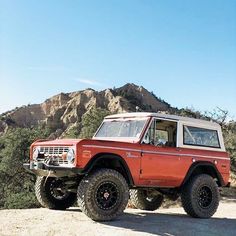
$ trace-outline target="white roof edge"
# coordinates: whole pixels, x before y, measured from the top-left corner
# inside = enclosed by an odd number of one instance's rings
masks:
[[[141,117],[139,118],[148,117],[154,117],[172,120],[174,121],[178,121],[195,124],[204,125],[204,124],[210,126],[215,127],[219,127],[221,126],[217,123],[212,121],[208,121],[200,119],[191,118],[180,116],[167,114],[161,113],[142,112],[132,112],[130,113],[123,113],[112,115],[106,116],[105,119],[109,119],[126,118],[136,118]]]

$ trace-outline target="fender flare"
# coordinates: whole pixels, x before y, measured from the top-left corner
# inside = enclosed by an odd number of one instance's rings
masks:
[[[222,177],[216,166],[212,163],[207,161],[200,161],[193,163],[190,167],[181,185],[182,186],[186,183],[194,172],[195,171],[197,171],[197,169],[204,168],[210,168],[210,169],[217,179],[218,181],[219,186],[223,186],[225,185]]]
[[[83,172],[84,174],[88,174],[92,169],[96,163],[103,159],[109,159],[114,160],[114,159],[120,162],[125,171],[126,175],[125,177],[127,177],[129,183],[132,187],[134,184],[133,178],[132,176],[129,168],[125,160],[120,156],[116,154],[110,153],[99,153],[97,154],[91,158],[84,168]]]

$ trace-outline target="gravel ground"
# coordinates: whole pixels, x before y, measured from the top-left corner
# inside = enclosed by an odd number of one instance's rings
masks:
[[[236,235],[236,202],[230,202],[221,203],[216,214],[210,219],[195,219],[187,216],[182,208],[161,209],[154,212],[145,211],[134,209],[126,209],[125,214],[113,221],[100,223],[94,222],[88,218],[77,208],[71,208],[65,211],[50,210],[42,208],[37,209],[15,210],[0,210],[0,236],[11,236],[18,235],[33,236],[37,235],[42,236],[46,235],[51,236],[81,235],[86,236],[123,236],[154,235],[175,236],[180,235],[182,236],[195,235],[234,236]]]

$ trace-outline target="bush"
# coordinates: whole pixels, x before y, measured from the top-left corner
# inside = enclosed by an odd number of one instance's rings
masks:
[[[35,208],[40,207],[40,205],[37,200],[34,192],[25,192],[27,191],[19,193],[14,193],[10,195],[5,199],[4,208],[7,209],[20,209]]]

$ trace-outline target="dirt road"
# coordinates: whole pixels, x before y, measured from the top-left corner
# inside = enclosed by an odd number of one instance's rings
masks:
[[[236,202],[231,202],[229,203],[221,203],[217,212],[212,219],[196,219],[188,217],[181,208],[160,209],[160,210],[154,212],[150,212],[133,209],[126,209],[125,214],[115,221],[103,223],[97,223],[92,221],[88,218],[77,208],[71,208],[65,211],[58,211],[39,208],[41,209],[13,210],[0,210],[0,235],[9,236],[20,235],[33,236],[37,235],[42,236],[46,235],[49,236],[74,235],[85,236],[116,236],[161,235],[168,236],[209,235],[216,236],[220,235],[229,236],[236,236]]]

